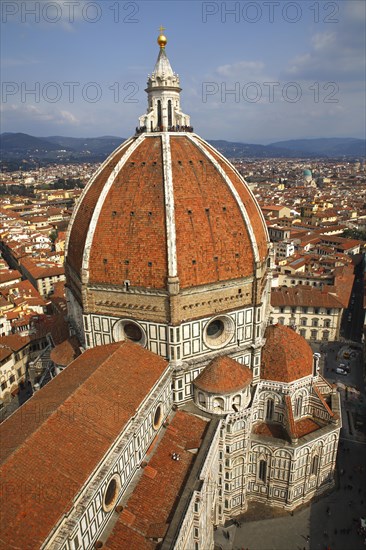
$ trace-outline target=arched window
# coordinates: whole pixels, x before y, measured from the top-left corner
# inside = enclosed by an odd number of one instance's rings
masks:
[[[319,462],[319,458],[318,455],[314,455],[312,459],[311,468],[311,475],[316,475],[318,471]]]
[[[159,130],[162,125],[162,115],[161,102],[159,99],[157,102],[157,125]]]
[[[201,392],[199,392],[198,395],[198,400],[200,405],[204,407],[206,406],[206,399],[205,395]]]
[[[219,397],[216,397],[214,400],[214,409],[219,410],[224,410],[225,404],[224,399]]]
[[[266,407],[266,420],[272,420],[273,418],[274,404],[274,400],[270,398],[270,399],[267,400]]]
[[[168,100],[168,127],[170,128],[172,125],[172,107],[171,100]]]
[[[313,319],[312,322],[312,326],[314,327],[318,327],[318,319]]]
[[[233,406],[235,405],[236,407],[240,407],[241,403],[241,395],[238,394],[233,397]]]
[[[259,469],[258,476],[260,480],[264,483],[266,482],[267,468],[267,462],[264,460],[260,460],[259,463]]]

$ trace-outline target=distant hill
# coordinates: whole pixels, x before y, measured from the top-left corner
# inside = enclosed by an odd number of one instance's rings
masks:
[[[354,138],[319,138],[317,139],[312,139],[292,140],[276,142],[269,145],[270,147],[283,148],[299,153],[309,153],[332,158],[341,156],[362,157],[366,155],[366,140]]]
[[[18,151],[23,153],[28,152],[42,151],[42,152],[59,150],[60,148],[57,144],[53,143],[46,138],[40,138],[22,133],[4,133],[0,135],[0,149],[3,151],[14,152]]]
[[[33,163],[68,162],[95,162],[102,161],[125,140],[121,137],[111,136],[104,136],[93,138],[76,138],[60,136],[54,136],[38,138],[24,133],[2,133],[0,137],[0,151],[3,165],[5,161],[8,166],[19,161],[29,161]],[[274,158],[340,158],[344,157],[357,158],[365,156],[366,152],[366,144],[365,140],[349,138],[322,138],[320,139],[292,140],[278,142],[267,145],[251,144],[221,140],[209,140],[211,144],[227,157],[259,159]]]
[[[17,169],[13,166],[23,166],[20,162],[29,161],[31,166],[42,164],[76,162],[98,162],[102,161],[124,141],[124,138],[112,136],[105,136],[94,138],[75,138],[59,136],[53,136],[41,138],[22,133],[4,133],[0,135],[0,153],[2,165],[7,169]]]
[[[112,136],[105,136],[94,138],[73,138],[58,136],[53,136],[45,138],[49,141],[60,146],[65,149],[68,149],[80,152],[84,152],[88,151],[94,154],[109,154],[121,144],[124,140],[124,138]]]
[[[260,159],[265,158],[291,158],[298,157],[298,153],[289,149],[267,145],[267,146],[256,144],[248,144],[237,142],[230,142],[222,140],[208,140],[209,143],[227,157],[234,158],[256,158]],[[310,156],[315,156],[311,154]]]

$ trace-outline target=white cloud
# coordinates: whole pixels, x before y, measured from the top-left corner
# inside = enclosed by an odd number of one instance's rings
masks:
[[[4,124],[9,126],[9,122],[17,124],[21,120],[28,122],[40,123],[47,122],[59,125],[78,125],[80,121],[71,113],[68,111],[55,109],[51,111],[42,109],[36,105],[30,104],[1,104],[0,109],[4,117]]]
[[[315,50],[317,51],[328,50],[333,49],[336,45],[336,32],[329,32],[327,31],[322,33],[317,33],[313,35],[311,41]]]
[[[248,74],[259,74],[263,71],[264,67],[264,63],[260,61],[242,61],[232,64],[228,64],[217,67],[216,72],[219,76],[239,78],[247,75]]]
[[[68,124],[77,125],[79,124],[79,120],[71,113],[69,111],[61,110],[59,114],[60,118],[58,122],[59,124],[63,124],[67,123]]]
[[[365,61],[365,13],[366,1],[350,0],[340,4],[339,22],[333,25],[332,29],[314,33],[310,37],[309,51],[293,59],[290,63],[284,74],[291,75],[301,80],[344,82],[357,82],[364,81]]]

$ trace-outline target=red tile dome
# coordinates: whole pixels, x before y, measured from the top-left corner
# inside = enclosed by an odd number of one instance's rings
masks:
[[[193,382],[197,388],[206,392],[217,394],[228,394],[242,390],[252,382],[253,376],[252,372],[249,367],[241,364],[227,356],[216,358],[207,366]]]
[[[291,328],[278,324],[268,326],[265,333],[266,342],[263,348],[262,354],[261,375],[261,379],[283,382],[289,383],[313,374],[313,353],[311,348],[304,338],[298,334]]]
[[[181,289],[206,284],[252,276],[256,266],[266,260],[268,247],[267,231],[258,204],[238,172],[221,154],[195,134],[179,132],[156,132],[137,135],[124,143],[106,160],[88,184],[75,208],[69,231],[66,254],[66,264],[73,277],[87,284],[105,284],[121,286],[126,279],[132,287],[166,289],[168,278],[177,277]]]

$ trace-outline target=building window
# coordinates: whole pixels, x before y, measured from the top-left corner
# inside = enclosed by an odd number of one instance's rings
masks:
[[[312,340],[316,340],[317,338],[317,330],[311,330],[311,338]]]
[[[272,420],[273,416],[274,406],[274,400],[272,399],[268,399],[266,405],[266,420]]]
[[[162,124],[162,115],[161,102],[159,99],[157,102],[157,123],[159,131]]]
[[[146,344],[146,336],[144,331],[141,326],[137,323],[126,319],[117,322],[113,330],[113,336],[115,341],[128,340],[138,343],[143,346]]]
[[[7,387],[7,382],[5,381],[1,383],[1,390],[4,391]]]
[[[260,480],[264,483],[266,483],[267,466],[267,462],[264,460],[260,460],[259,463],[259,471],[258,476]]]
[[[139,327],[133,323],[126,323],[124,326],[124,332],[126,337],[130,340],[135,341],[133,342],[138,342],[141,340],[142,336],[142,332],[140,328],[141,327]]]
[[[318,455],[315,455],[312,460],[311,467],[311,475],[316,475],[318,471],[319,462],[319,458]]]
[[[172,125],[172,104],[171,100],[168,100],[168,127],[170,128]]]
[[[318,327],[318,319],[313,319],[312,322],[312,326],[314,327]]]
[[[301,322],[301,326],[307,326],[307,320],[306,318],[302,318],[300,322]]]
[[[325,341],[328,341],[329,339],[330,334],[329,331],[323,331],[323,338],[321,338]]]
[[[206,399],[205,395],[201,392],[199,392],[198,395],[198,401],[200,406],[205,407],[206,407]]]
[[[103,499],[103,507],[105,512],[109,512],[114,506],[117,500],[120,488],[120,481],[119,477],[116,473],[110,480],[105,491]]]
[[[308,313],[308,308],[307,307],[303,307],[302,309],[303,313]]]
[[[304,329],[300,329],[299,334],[300,332],[300,337],[301,335],[304,339],[306,336],[306,330]]]
[[[15,376],[13,375],[11,375],[9,379],[10,384],[11,384],[15,382]]]
[[[327,319],[324,321],[324,327],[326,328],[330,328],[331,324],[331,321]]]
[[[216,397],[214,400],[214,409],[217,410],[221,410],[223,411],[225,407],[225,403],[224,399],[220,397]]]
[[[233,336],[235,331],[235,327],[234,322],[232,318],[228,316],[220,316],[210,321],[206,326],[204,332],[204,341],[207,347],[214,349],[220,348],[229,343]]]
[[[284,321],[285,321],[284,317],[280,317],[279,319],[278,317],[278,322],[280,325],[284,325]]]
[[[163,419],[162,408],[160,404],[159,404],[155,411],[153,423],[153,426],[154,430],[158,430],[161,424]]]
[[[331,309],[327,309],[326,311],[327,315],[331,315],[332,314],[332,310]]]

